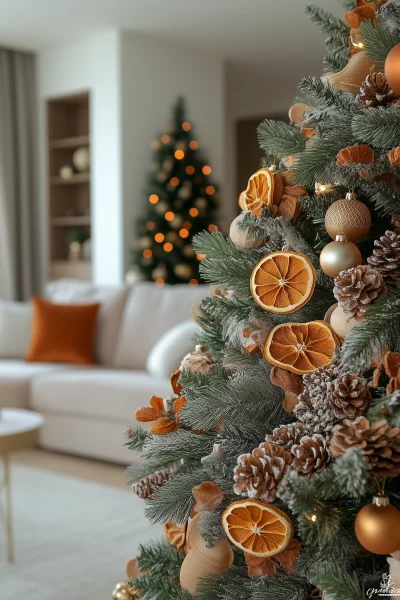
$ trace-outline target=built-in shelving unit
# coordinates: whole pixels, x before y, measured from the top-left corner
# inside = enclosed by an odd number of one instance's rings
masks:
[[[91,260],[81,258],[71,258],[70,241],[76,238],[80,241],[91,238],[91,177],[90,170],[79,173],[73,163],[74,152],[80,148],[90,149],[90,100],[88,92],[54,98],[47,101],[48,147],[49,218],[50,236],[50,256],[49,275],[50,279],[69,277],[90,280],[92,276]],[[71,167],[72,171],[67,177],[61,176],[60,171],[65,166]]]

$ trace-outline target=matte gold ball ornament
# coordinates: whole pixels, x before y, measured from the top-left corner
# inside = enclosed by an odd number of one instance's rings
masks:
[[[328,233],[334,241],[337,235],[342,234],[346,236],[348,242],[357,242],[364,238],[369,232],[371,225],[371,215],[369,210],[363,202],[358,201],[355,193],[350,192],[346,195],[346,199],[339,200],[333,203],[326,212],[325,221],[325,226]]]
[[[354,318],[349,318],[349,314],[344,312],[343,308],[336,303],[329,309],[325,319],[331,326],[340,340],[343,341],[346,336],[354,327],[358,327],[363,325],[365,321],[358,321]]]
[[[395,551],[400,549],[400,511],[391,504],[389,498],[383,495],[373,496],[372,503],[365,506],[359,511],[355,521],[355,531],[357,539],[363,547],[374,554],[387,555]]]
[[[400,43],[395,46],[391,50],[388,55],[385,62],[385,66],[384,70],[386,78],[389,84],[395,93],[400,95]]]
[[[354,243],[348,241],[345,235],[341,234],[336,236],[336,240],[325,246],[320,255],[320,265],[325,274],[332,278],[335,278],[342,271],[362,264],[362,256],[360,251]]]

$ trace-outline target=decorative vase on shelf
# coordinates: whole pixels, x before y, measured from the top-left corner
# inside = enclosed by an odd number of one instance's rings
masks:
[[[88,147],[82,147],[75,150],[72,157],[72,161],[74,166],[76,170],[80,173],[88,172],[90,167],[90,155]]]

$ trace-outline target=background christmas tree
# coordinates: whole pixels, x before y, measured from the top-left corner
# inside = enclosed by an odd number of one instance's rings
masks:
[[[190,283],[194,285],[199,282],[199,262],[202,257],[193,253],[192,236],[206,228],[210,231],[216,230],[215,217],[218,202],[217,197],[217,188],[211,177],[212,169],[202,155],[197,139],[193,135],[193,125],[186,119],[184,98],[179,98],[173,109],[172,123],[163,134],[152,142],[153,155],[153,168],[150,174],[146,190],[146,214],[138,223],[138,240],[133,259],[146,279],[153,280],[159,285],[166,283]]]
[[[400,209],[400,0],[342,0],[346,13],[342,21],[312,5],[306,10],[327,37],[326,75],[307,78],[300,83],[300,99],[290,110],[291,123],[264,121],[257,132],[266,157],[263,167],[253,175],[238,201],[244,212],[233,222],[228,240],[219,232],[203,232],[194,238],[195,252],[207,255],[201,264],[202,276],[212,284],[212,293],[193,313],[202,330],[197,350],[186,357],[171,380],[173,395],[165,400],[155,397],[135,414],[138,422],[150,421],[150,433],[136,427],[129,431],[129,445],[147,460],[128,471],[136,493],[146,499],[149,521],[165,523],[166,541],[140,548],[136,572],[128,584],[141,598],[223,600],[304,600],[308,599],[359,600],[375,597],[389,571],[388,554],[393,575],[399,567],[400,520]],[[279,164],[270,166],[277,155]]]

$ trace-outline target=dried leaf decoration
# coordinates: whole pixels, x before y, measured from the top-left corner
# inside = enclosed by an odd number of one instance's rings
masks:
[[[303,186],[293,185],[290,179],[290,171],[285,172],[280,174],[275,172],[274,176],[275,186],[272,207],[272,213],[274,218],[283,216],[289,220],[295,221],[299,215],[300,209],[299,198],[308,196],[308,192]]]
[[[218,509],[222,503],[225,497],[225,493],[214,483],[210,481],[206,481],[192,489],[192,494],[196,500],[196,504],[194,510],[196,514],[203,511],[214,511]]]
[[[383,366],[387,375],[390,379],[388,386],[387,384],[386,393],[389,395],[396,391],[400,389],[400,352],[387,352],[383,359]]]
[[[181,418],[179,417],[179,413],[181,409],[185,406],[187,401],[185,397],[181,396],[181,397],[174,401],[173,408],[174,412],[176,416],[176,420],[178,423],[182,422]]]
[[[301,548],[301,544],[297,539],[292,539],[286,549],[270,558],[261,558],[245,553],[245,558],[248,569],[248,575],[252,577],[276,575],[278,563],[287,573],[292,574],[296,572],[296,562]]]
[[[178,426],[176,422],[168,417],[163,417],[158,419],[151,424],[150,428],[150,432],[154,435],[163,435],[174,432],[178,430]]]
[[[388,156],[389,161],[392,165],[396,166],[400,166],[400,146],[399,146],[389,151]]]
[[[352,28],[358,28],[363,20],[370,20],[374,21],[377,20],[376,13],[377,7],[374,2],[369,2],[360,6],[354,10],[349,12],[344,15],[344,19],[347,24]]]
[[[179,382],[180,374],[181,376],[181,371],[179,370],[175,370],[171,375],[170,381],[173,392],[177,395],[180,395],[182,391],[182,386]]]
[[[172,545],[176,547],[179,552],[185,551],[186,547],[187,527],[187,523],[183,525],[178,525],[171,521],[167,521],[163,527],[165,536],[168,542]]]
[[[166,416],[166,413],[163,399],[154,395],[150,399],[151,408],[147,407],[141,407],[136,411],[135,416],[136,420],[140,422],[147,422],[154,421],[162,417]]]
[[[373,164],[374,160],[374,152],[368,145],[364,144],[359,145],[351,146],[344,149],[339,152],[337,156],[337,165],[340,167],[347,165],[356,164]]]
[[[304,388],[302,380],[299,376],[295,374],[278,367],[274,366],[271,371],[270,379],[272,384],[282,388],[285,392],[285,398],[282,403],[282,405],[285,411],[291,414],[299,401],[298,396],[302,393]]]

